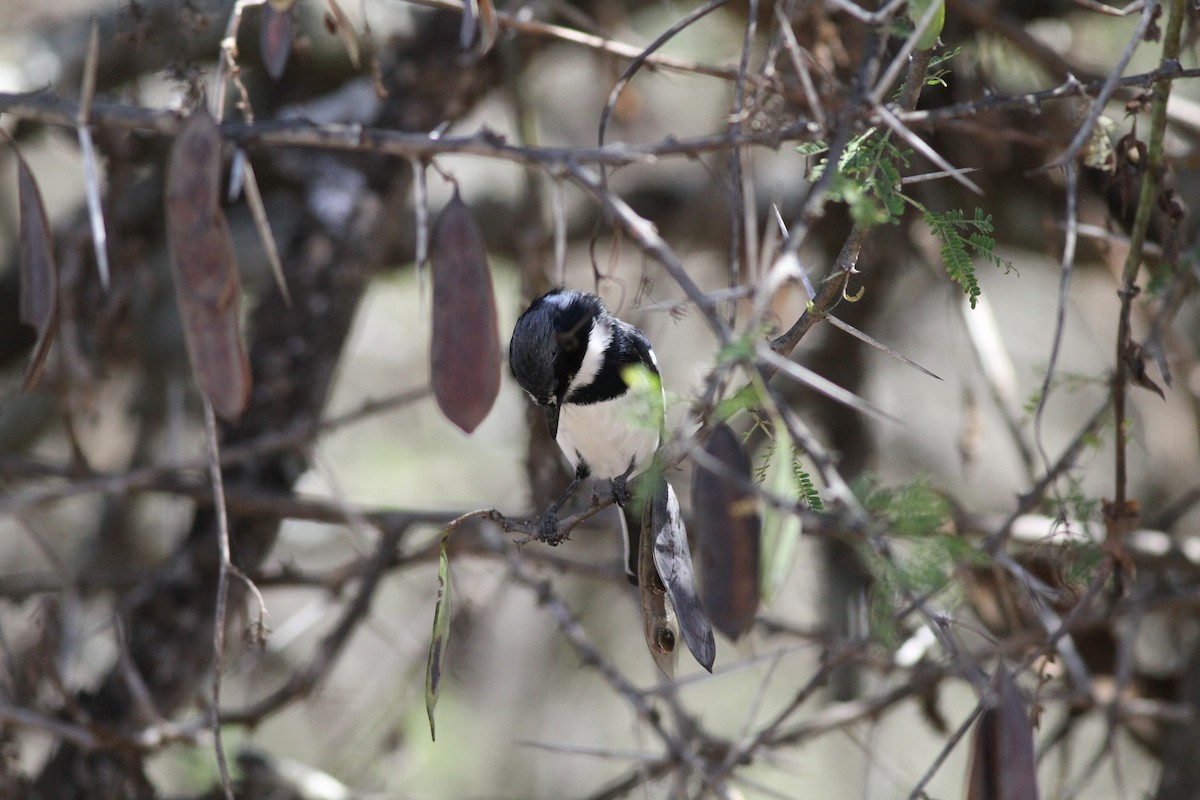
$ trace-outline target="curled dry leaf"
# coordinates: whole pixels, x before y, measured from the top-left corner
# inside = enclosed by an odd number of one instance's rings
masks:
[[[19,234],[19,256],[20,282],[19,321],[36,329],[37,338],[32,357],[24,375],[23,388],[28,390],[36,385],[54,336],[57,320],[58,271],[53,246],[53,239],[39,188],[33,175],[24,159],[17,152],[18,180],[18,199],[20,211]]]
[[[486,55],[494,45],[498,33],[499,23],[491,0],[465,0],[463,4],[463,12],[460,29],[460,47],[465,51],[474,48],[479,56]]]
[[[436,740],[435,709],[440,692],[441,679],[444,671],[444,659],[450,636],[451,592],[448,549],[450,527],[444,530],[439,548],[438,589],[430,647],[427,661],[425,698],[432,739]]]
[[[489,413],[499,392],[501,372],[501,348],[492,281],[482,233],[456,190],[437,221],[432,235],[433,293],[431,357],[431,375],[433,392],[439,408],[448,419],[467,433],[473,432]]]
[[[655,530],[652,503],[646,502],[643,508],[641,532],[637,560],[639,591],[644,637],[651,656],[655,663],[666,676],[673,679],[677,657],[678,628],[673,607],[655,565],[654,552]]]
[[[1146,367],[1145,347],[1131,340],[1126,345],[1124,355],[1127,373],[1132,384],[1146,389],[1158,395],[1161,399],[1165,400],[1165,394],[1163,390],[1150,376]],[[1169,373],[1163,373],[1165,381],[1170,385],[1168,378]]]
[[[693,486],[693,511],[697,533],[697,548],[704,606],[717,629],[735,641],[751,627],[758,608],[761,565],[760,545],[761,527],[758,499],[749,486],[752,480],[751,465],[736,436],[728,426],[721,424],[715,428],[704,448],[716,470],[697,465]]]
[[[201,390],[219,416],[232,422],[240,416],[249,398],[250,376],[248,359],[240,334],[240,297],[237,267],[228,226],[219,205],[221,177],[221,136],[217,124],[205,110],[198,110],[187,120],[173,146],[166,182],[166,213],[168,237],[178,305],[193,371]]]
[[[984,710],[978,719],[971,754],[971,765],[967,795],[968,800],[1038,800],[1038,789],[1032,725],[1019,690],[1011,673],[1001,662],[994,681],[995,705]]]
[[[683,639],[698,662],[710,673],[715,659],[715,641],[712,628],[696,590],[691,556],[677,498],[669,483],[659,476],[652,503],[652,526],[655,533],[653,546],[655,566],[671,601]]]
[[[273,80],[279,80],[286,67],[294,36],[294,12],[295,0],[268,0],[263,6],[260,34],[260,53],[267,72]]]

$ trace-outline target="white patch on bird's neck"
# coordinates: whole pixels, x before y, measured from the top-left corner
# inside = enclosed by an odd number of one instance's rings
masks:
[[[588,386],[595,380],[604,362],[605,355],[612,341],[613,332],[611,323],[603,317],[596,317],[589,331],[587,347],[580,367],[568,384],[567,391],[565,396],[569,399],[572,393]]]

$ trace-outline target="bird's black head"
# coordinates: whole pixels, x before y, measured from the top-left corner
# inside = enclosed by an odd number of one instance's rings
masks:
[[[602,302],[597,296],[573,290],[555,289],[535,299],[517,321],[510,344],[509,363],[515,378],[539,405],[559,405],[573,376],[578,372],[587,350],[590,332],[597,317],[608,314]]]

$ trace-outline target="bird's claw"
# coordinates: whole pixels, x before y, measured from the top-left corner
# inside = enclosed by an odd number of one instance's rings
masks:
[[[612,479],[611,493],[614,501],[621,507],[625,507],[632,497],[628,487],[627,477],[623,475],[618,475]]]
[[[539,523],[539,528],[537,539],[551,546],[556,546],[568,538],[568,533],[559,530],[558,525],[558,518],[556,513],[552,511],[547,511],[542,517]]]

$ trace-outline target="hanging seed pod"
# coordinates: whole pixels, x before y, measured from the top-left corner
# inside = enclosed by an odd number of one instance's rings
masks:
[[[996,703],[982,712],[977,723],[971,751],[971,766],[966,800],[1038,800],[1038,790],[1032,726],[1019,690],[1008,668],[1002,662],[998,668],[994,683]]]
[[[272,80],[278,81],[284,72],[292,46],[294,35],[294,22],[295,0],[268,0],[263,6],[260,39],[260,52],[265,69]]]
[[[686,644],[698,662],[710,673],[715,659],[715,641],[711,625],[696,590],[692,562],[685,529],[675,493],[667,481],[660,477],[654,494],[652,506],[652,523],[654,531],[654,559],[658,574],[667,592],[675,612],[678,625]]]
[[[678,627],[669,597],[655,565],[654,544],[656,535],[652,502],[645,502],[643,510],[638,562],[638,580],[644,637],[649,651],[656,664],[664,674],[673,679],[677,657]]]
[[[439,216],[432,235],[432,278],[433,288],[431,366],[432,389],[438,406],[446,418],[469,434],[487,417],[499,392],[501,372],[501,347],[492,281],[482,234],[456,189],[452,198]]]
[[[194,375],[201,390],[219,416],[229,421],[237,420],[248,402],[251,381],[248,358],[240,334],[240,293],[237,268],[230,231],[219,205],[221,177],[221,135],[215,120],[202,108],[191,115],[173,145],[166,181],[166,215],[168,239],[179,311]]]
[[[736,436],[728,426],[720,424],[715,429],[703,449],[718,469],[709,469],[697,464],[693,485],[693,511],[703,600],[704,606],[717,629],[732,640],[738,639],[751,627],[757,611],[761,587],[760,520],[758,499],[749,485],[752,481],[751,465]]]

